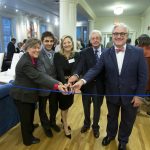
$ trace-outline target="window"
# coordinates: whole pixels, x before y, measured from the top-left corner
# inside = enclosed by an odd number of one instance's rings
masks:
[[[40,26],[40,34],[43,35],[41,34],[47,30],[47,26],[43,24]]]
[[[11,30],[12,22],[10,18],[2,17],[2,36],[4,51],[7,52],[7,46],[11,39],[12,34]]]

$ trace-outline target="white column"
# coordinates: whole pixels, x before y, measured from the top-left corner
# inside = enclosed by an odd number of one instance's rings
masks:
[[[88,20],[89,24],[89,32],[90,34],[93,29],[94,31],[94,20]]]
[[[69,17],[68,19],[69,11],[69,1],[71,0],[60,0],[59,9],[59,14],[60,18],[59,23],[60,31],[59,29],[60,33],[60,35],[59,33],[60,38],[64,35],[69,34],[70,31],[68,30],[69,28]]]
[[[76,25],[77,11],[77,2],[76,1],[78,0],[70,0],[69,7],[69,20],[70,24],[69,22],[69,28],[70,32],[69,35],[71,35],[73,39],[74,43],[74,47],[76,50]]]

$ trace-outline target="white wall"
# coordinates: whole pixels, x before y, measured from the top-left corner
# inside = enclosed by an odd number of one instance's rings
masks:
[[[150,26],[150,7],[143,13],[142,17],[142,21],[141,30],[141,34],[146,34],[150,35],[150,30],[148,30],[148,26]]]
[[[94,25],[95,29],[96,29],[100,30],[103,34],[108,33],[108,34],[112,32],[112,29],[114,25],[115,20],[116,21],[120,23],[123,23],[127,25],[129,29],[129,31],[132,35],[132,44],[134,44],[134,42],[137,36],[140,34],[141,30],[141,17],[139,16],[128,16],[124,17],[118,16],[117,18],[113,17],[106,17],[96,18],[95,24]]]

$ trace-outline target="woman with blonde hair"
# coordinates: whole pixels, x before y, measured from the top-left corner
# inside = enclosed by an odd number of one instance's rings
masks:
[[[58,80],[60,80],[63,84],[67,84],[69,78],[72,74],[79,60],[79,53],[74,51],[74,43],[72,37],[68,35],[64,36],[63,37],[61,40],[61,48],[59,52],[55,54],[54,59],[54,61],[56,69]],[[61,110],[61,115],[62,119],[61,120],[63,124],[65,135],[67,137],[71,139],[71,129],[69,125],[68,127],[67,117],[68,113],[68,109],[72,106],[74,97],[74,95],[65,95],[60,94],[59,97],[59,107]]]

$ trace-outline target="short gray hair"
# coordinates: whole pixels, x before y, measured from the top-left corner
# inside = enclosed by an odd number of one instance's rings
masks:
[[[102,37],[102,35],[100,30],[92,30],[89,36],[89,40],[91,40],[91,37],[93,33],[98,33],[101,39]]]
[[[32,38],[28,39],[25,43],[25,48],[24,48],[26,52],[28,48],[31,48],[37,44],[41,45],[41,41],[39,39],[35,38]]]
[[[112,34],[114,30],[118,27],[122,27],[126,29],[127,31],[127,33],[129,33],[129,29],[128,29],[127,25],[125,25],[124,23],[120,23],[115,25],[114,26],[112,30]]]

